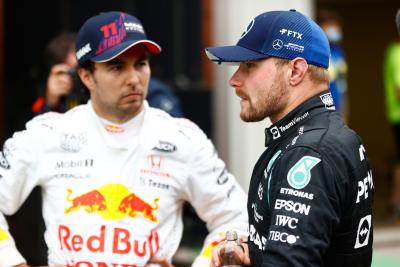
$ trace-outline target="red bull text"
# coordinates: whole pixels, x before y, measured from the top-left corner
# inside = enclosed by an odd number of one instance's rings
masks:
[[[65,225],[59,225],[58,233],[61,250],[66,250],[72,252],[88,251],[95,253],[119,254],[122,255],[132,254],[141,258],[145,257],[150,259],[159,248],[159,237],[157,231],[151,231],[149,235],[146,239],[138,239],[132,236],[128,229],[117,227],[112,227],[105,225],[101,225],[97,234],[86,236],[82,234],[73,233],[69,227]],[[112,237],[112,242],[106,242],[106,237]],[[76,262],[73,266],[78,266]]]

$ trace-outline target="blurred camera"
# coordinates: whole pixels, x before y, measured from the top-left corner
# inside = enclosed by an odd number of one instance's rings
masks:
[[[70,68],[66,73],[72,77],[76,77],[77,71],[76,73],[76,68]]]

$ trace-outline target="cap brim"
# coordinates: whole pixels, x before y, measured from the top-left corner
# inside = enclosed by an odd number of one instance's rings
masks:
[[[115,46],[115,47],[109,49],[105,52],[99,55],[92,58],[91,61],[98,62],[106,62],[113,59],[126,51],[132,47],[137,45],[142,44],[146,47],[149,52],[153,54],[159,54],[161,51],[161,47],[156,43],[152,41],[148,40],[139,40],[137,41],[127,41]]]
[[[228,62],[232,63],[237,62],[241,62],[245,61],[256,60],[268,57],[269,56],[240,46],[222,46],[220,47],[214,47],[206,48],[205,51],[209,59],[214,62],[218,64]]]

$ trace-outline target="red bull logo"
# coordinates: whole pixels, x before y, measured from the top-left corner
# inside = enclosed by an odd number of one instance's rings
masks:
[[[93,190],[87,193],[85,193],[81,195],[74,198],[71,198],[72,193],[72,189],[67,189],[68,193],[67,198],[68,201],[72,202],[72,205],[68,208],[65,211],[66,214],[79,209],[82,207],[84,208],[86,212],[91,213],[97,211],[101,211],[106,209],[105,200],[104,196],[99,192],[97,190]]]
[[[124,132],[124,128],[123,128],[120,126],[111,124],[107,124],[106,126],[105,124],[105,128],[108,132],[115,133],[120,133]]]
[[[153,222],[158,222],[158,220],[154,213],[158,208],[158,204],[159,198],[155,198],[153,201],[153,205],[148,203],[136,194],[130,191],[126,186],[119,184],[107,184],[102,187],[74,197],[71,197],[73,193],[72,189],[68,189],[67,200],[72,204],[67,208],[65,210],[65,214],[82,209],[88,213],[96,213],[105,219],[118,220],[128,216],[134,218],[140,214],[145,218]]]
[[[154,222],[158,221],[156,217],[153,214],[153,210],[157,210],[158,208],[158,202],[159,198],[155,198],[154,201],[154,207],[151,206],[136,195],[133,193],[124,198],[119,207],[119,211],[120,211],[127,214],[132,218],[136,217],[138,213],[140,213],[146,218]]]

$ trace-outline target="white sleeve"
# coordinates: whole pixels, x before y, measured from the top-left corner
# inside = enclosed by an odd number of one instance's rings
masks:
[[[0,267],[9,267],[17,265],[23,263],[27,262],[26,261],[23,257],[18,251],[15,245],[14,241],[8,231],[8,228],[7,223],[3,215],[3,214],[0,213]]]
[[[185,189],[189,201],[196,211],[199,216],[206,224],[209,233],[205,240],[201,254],[197,257],[192,266],[209,266],[211,258],[211,253],[212,247],[216,245],[216,241],[220,241],[224,237],[226,230],[236,230],[238,234],[247,236],[248,221],[246,204],[247,202],[247,196],[244,191],[234,177],[225,169],[225,164],[218,156],[213,144],[203,135],[196,143],[195,148],[192,152],[189,161],[187,165],[188,169],[189,177],[186,182]]]
[[[2,152],[0,152],[0,267],[12,266],[26,262],[16,248],[15,243],[8,230],[8,226],[3,214],[10,215],[17,211],[37,183],[33,177],[32,170],[32,162],[37,156],[33,145],[34,141],[30,137],[33,133],[25,131],[15,133],[12,138],[8,139],[5,143]]]

